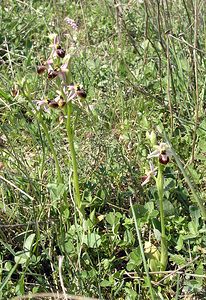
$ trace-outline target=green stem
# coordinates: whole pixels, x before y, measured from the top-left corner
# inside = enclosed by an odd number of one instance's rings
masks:
[[[46,136],[51,152],[53,156],[54,162],[55,160],[55,164],[57,175],[57,179],[58,183],[63,183],[63,179],[61,175],[61,171],[58,160],[56,152],[51,138],[47,127],[43,120],[42,115],[41,117],[41,113],[39,113],[38,116],[38,118],[40,122]]]
[[[137,221],[134,210],[133,205],[131,199],[130,200],[130,205],[132,212],[133,217],[135,225],[135,227],[138,239],[140,249],[143,263],[145,272],[146,273],[147,281],[149,287],[151,298],[151,300],[155,300],[155,297],[151,282],[150,276],[149,273],[145,256],[143,245],[142,243],[140,231],[138,227]]]
[[[158,169],[158,174],[156,183],[158,192],[159,200],[160,217],[161,227],[161,252],[160,261],[161,265],[160,269],[161,271],[165,271],[167,266],[168,258],[167,239],[165,231],[165,220],[163,202],[163,189],[164,181],[163,172],[164,166],[160,163],[159,162]]]
[[[72,103],[70,100],[67,106],[67,124],[66,124],[68,140],[69,142],[70,151],[72,160],[73,170],[73,176],[74,194],[74,200],[77,207],[82,214],[83,214],[83,210],[82,209],[80,193],[79,186],[78,170],[77,163],[76,154],[74,146],[73,132],[72,127],[71,121],[72,111]]]

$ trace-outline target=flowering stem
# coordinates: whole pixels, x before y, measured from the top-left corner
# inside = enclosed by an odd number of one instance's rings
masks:
[[[67,130],[67,134],[69,143],[70,151],[72,160],[73,170],[73,175],[74,193],[74,200],[78,210],[83,214],[83,210],[82,209],[80,193],[79,186],[79,182],[77,166],[76,151],[75,153],[74,143],[72,126],[71,122],[72,110],[72,103],[73,102],[69,101],[67,107],[67,122],[66,126]]]
[[[165,230],[165,220],[163,202],[163,187],[164,181],[163,172],[164,166],[160,163],[159,162],[158,169],[158,173],[156,183],[158,192],[159,200],[160,217],[161,227],[161,253],[160,262],[161,264],[160,269],[161,271],[165,271],[166,267],[167,267],[168,257],[167,240]]]

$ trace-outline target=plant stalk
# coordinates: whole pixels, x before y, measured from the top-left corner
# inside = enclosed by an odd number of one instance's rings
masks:
[[[164,167],[159,161],[158,166],[158,174],[156,182],[158,192],[159,202],[160,215],[161,229],[161,251],[160,262],[161,264],[160,269],[161,271],[165,271],[167,266],[168,260],[168,256],[167,239],[165,231],[165,218],[164,214],[163,197],[163,188],[164,182],[163,171]]]
[[[78,210],[83,214],[83,210],[81,200],[79,186],[78,170],[77,163],[76,154],[74,146],[74,142],[72,126],[71,122],[72,110],[72,103],[73,102],[69,101],[67,107],[67,122],[66,126],[68,139],[71,156],[73,169],[73,176],[74,194],[74,200]]]

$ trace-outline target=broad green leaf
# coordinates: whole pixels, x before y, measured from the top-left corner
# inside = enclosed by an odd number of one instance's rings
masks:
[[[85,236],[84,237],[83,242],[90,248],[97,248],[99,247],[101,243],[101,239],[100,235],[96,234],[98,233],[92,232],[94,233],[89,233]]]
[[[181,255],[173,254],[175,255],[170,254],[170,260],[179,266],[182,266],[186,264],[187,262],[185,258]]]
[[[165,216],[170,216],[175,214],[175,209],[173,204],[168,200],[164,200],[163,204],[164,208]]]
[[[15,257],[14,258],[16,264],[25,264],[27,261],[29,257],[29,253],[28,252],[24,253],[20,252],[22,253],[16,253]]]
[[[195,236],[198,235],[198,228],[197,224],[193,221],[192,221],[188,223],[188,228],[191,234]]]
[[[30,251],[32,247],[35,236],[34,232],[33,234],[30,234],[27,238],[24,243],[24,246],[23,247],[25,251]]]
[[[180,235],[177,242],[177,246],[175,247],[178,251],[182,250],[183,247],[183,243],[184,239],[182,235]]]
[[[141,252],[140,253],[140,249],[138,246],[138,248],[134,250],[130,253],[129,258],[130,258],[128,264],[127,262],[127,267],[126,267],[128,271],[130,271],[135,270],[140,264],[141,266],[142,261]]]
[[[103,280],[100,284],[101,287],[108,287],[113,286],[113,282],[111,282],[107,280]]]

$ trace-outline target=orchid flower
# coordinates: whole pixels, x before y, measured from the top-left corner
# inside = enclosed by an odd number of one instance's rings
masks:
[[[150,180],[152,178],[155,176],[156,176],[156,168],[154,168],[154,166],[151,161],[150,163],[149,161],[150,169],[146,174],[146,175],[142,177],[143,183],[142,181],[141,186],[143,186],[147,184]]]
[[[45,112],[50,113],[49,107],[48,105],[48,101],[46,100],[33,100],[35,101],[31,101],[35,104],[37,110],[40,111],[42,108]]]
[[[82,98],[86,98],[86,96],[87,96],[85,91],[82,86],[78,85],[80,84],[73,85],[75,84],[70,84],[69,86],[65,87],[64,91],[67,96],[68,101],[70,101],[76,98],[77,97]],[[67,88],[68,90],[68,91],[66,90]]]
[[[169,162],[170,158],[172,155],[172,151],[169,145],[165,143],[160,143],[160,145],[153,146],[157,149],[151,153],[146,157],[149,159],[150,159],[154,157],[159,157],[159,161],[160,163],[165,165]]]
[[[70,59],[70,55],[65,56],[66,53],[64,49],[62,49],[59,43],[60,42],[59,37],[55,34],[53,34],[49,37],[53,39],[53,44],[51,45],[52,49],[51,53],[47,61],[43,64],[37,67],[37,73],[40,74],[44,73],[47,69],[49,79],[52,79],[58,76],[65,82],[66,78],[66,75],[63,73],[67,72],[67,67]],[[60,62],[58,58],[64,59],[63,63],[60,67]]]
[[[39,112],[42,108],[45,112],[50,113],[50,108],[63,108],[61,107],[65,106],[66,102],[61,95],[59,95],[52,100],[45,100],[47,99],[41,100],[36,100],[32,102],[36,105],[36,108]]]

